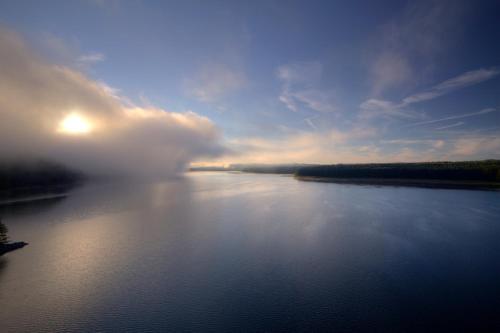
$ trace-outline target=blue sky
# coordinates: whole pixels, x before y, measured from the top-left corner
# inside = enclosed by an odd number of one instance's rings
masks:
[[[383,161],[456,160],[500,157],[500,26],[499,1],[171,1],[2,1],[0,5],[0,24],[22,35],[41,54],[55,64],[67,66],[111,87],[122,98],[136,105],[151,106],[174,112],[192,111],[208,118],[219,128],[224,144],[231,153],[199,161],[211,163],[250,162],[316,162],[323,163]]]

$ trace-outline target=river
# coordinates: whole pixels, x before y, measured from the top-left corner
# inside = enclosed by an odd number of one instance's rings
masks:
[[[73,190],[64,197],[0,207],[0,213],[12,239],[30,243],[27,247],[0,257],[0,332],[129,332],[198,331],[229,332],[332,331],[406,331],[494,329],[500,327],[500,192],[301,182],[288,176],[216,172],[193,172],[179,178],[155,184],[89,184]]]

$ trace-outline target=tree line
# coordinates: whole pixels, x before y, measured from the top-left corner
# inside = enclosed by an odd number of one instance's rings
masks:
[[[485,160],[483,161],[445,162],[403,163],[383,163],[361,164],[339,164],[301,167],[294,174],[299,177],[346,178],[396,179],[420,179],[439,180],[500,182],[500,160]]]
[[[0,191],[5,191],[14,189],[36,187],[50,187],[62,185],[71,185],[82,181],[84,177],[82,173],[68,168],[56,163],[44,161],[31,161],[29,162],[0,163]]]

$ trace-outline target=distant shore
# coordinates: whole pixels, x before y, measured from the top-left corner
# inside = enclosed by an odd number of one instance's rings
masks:
[[[462,189],[481,190],[500,191],[500,183],[490,182],[461,181],[426,179],[399,179],[395,178],[391,179],[373,178],[335,178],[311,176],[295,176],[296,179],[302,181],[318,182],[333,183],[359,185],[371,185],[413,187],[431,188],[452,189]]]
[[[31,161],[5,162],[0,160],[0,201],[13,200],[30,197],[35,198],[43,198],[63,193],[85,181],[86,177],[82,172],[71,169],[56,163],[35,160]]]
[[[284,174],[294,175],[296,179],[304,181],[312,181],[351,184],[368,185],[404,186],[434,188],[493,190],[500,190],[500,160],[484,160],[480,161],[438,162],[403,163],[338,164],[326,165],[300,164],[280,164],[276,165],[264,164],[235,164],[228,167],[206,167],[190,168],[191,171],[231,171],[255,173]]]
[[[32,195],[30,195],[8,199],[2,199],[1,195],[0,197],[0,206],[6,205],[10,205],[26,203],[35,201],[50,200],[64,198],[68,196],[68,194],[66,193],[54,193],[54,194]]]

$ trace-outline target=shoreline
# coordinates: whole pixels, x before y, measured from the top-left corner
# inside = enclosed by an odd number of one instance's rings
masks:
[[[62,193],[58,194],[54,194],[36,195],[21,197],[19,197],[11,199],[0,200],[0,206],[3,206],[19,204],[37,201],[49,200],[63,198],[67,197],[69,195],[66,193]]]
[[[14,243],[2,244],[0,246],[0,256],[1,256],[9,252],[11,252],[22,248],[29,244],[25,242],[12,242]]]
[[[389,186],[406,187],[415,187],[441,189],[454,189],[475,190],[500,191],[500,183],[490,182],[460,181],[425,179],[412,179],[396,178],[392,179],[386,178],[340,178],[328,177],[306,176],[295,176],[296,180],[303,181],[316,182],[333,183],[359,185]]]

